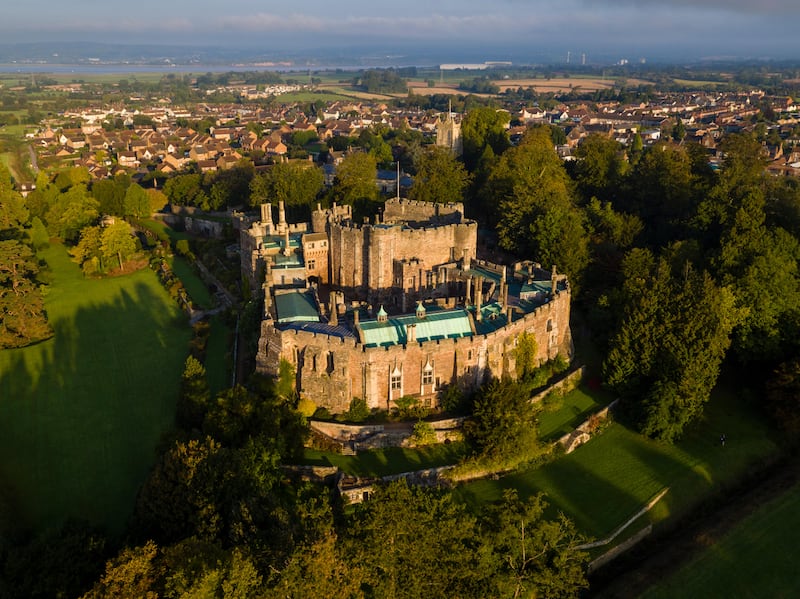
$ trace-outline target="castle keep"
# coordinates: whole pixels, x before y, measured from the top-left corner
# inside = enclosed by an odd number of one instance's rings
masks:
[[[416,202],[396,198],[386,202],[382,217],[371,223],[354,223],[349,205],[314,210],[311,223],[286,224],[283,206],[279,206],[277,224],[269,204],[262,205],[261,219],[242,232],[242,269],[253,285],[263,286],[265,301],[256,370],[276,376],[282,359],[295,366],[297,392],[335,413],[347,410],[353,397],[363,398],[371,408],[391,409],[399,398],[410,394],[435,407],[440,389],[452,383],[467,388],[481,384],[487,374],[516,376],[517,339],[525,332],[536,340],[536,360],[543,362],[560,354],[568,358],[573,350],[569,328],[570,292],[567,278],[529,261],[504,266],[477,259],[477,223],[464,217],[463,205]]]

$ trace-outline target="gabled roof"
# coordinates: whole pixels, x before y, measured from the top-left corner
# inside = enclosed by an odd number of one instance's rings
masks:
[[[280,324],[286,323],[307,322],[321,322],[315,301],[311,293],[304,290],[292,290],[284,293],[276,293],[275,298],[275,305],[277,316],[277,322]]]
[[[401,345],[407,343],[407,325],[416,325],[415,336],[417,341],[471,337],[473,333],[469,315],[465,309],[456,309],[452,310],[428,311],[425,318],[419,318],[414,314],[389,317],[385,323],[374,320],[361,321],[359,325],[363,335],[363,342],[366,347]]]

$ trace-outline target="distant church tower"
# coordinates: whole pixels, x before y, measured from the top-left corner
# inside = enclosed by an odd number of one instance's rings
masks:
[[[445,120],[439,120],[436,127],[436,145],[449,148],[456,156],[460,156],[463,152],[463,148],[461,134],[461,123],[454,120],[450,104],[449,106],[447,116]]]

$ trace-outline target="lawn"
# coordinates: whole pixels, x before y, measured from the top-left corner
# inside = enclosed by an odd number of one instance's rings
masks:
[[[169,263],[174,273],[182,282],[193,303],[197,306],[203,309],[208,309],[212,308],[214,303],[207,287],[201,278],[195,272],[192,267],[183,257],[175,255],[168,260]]]
[[[71,262],[63,246],[55,245],[42,253],[53,271],[53,281],[44,302],[56,334],[51,340],[23,349],[0,351],[0,485],[6,505],[2,508],[19,528],[41,529],[58,524],[69,515],[107,526],[112,532],[120,532],[132,509],[137,491],[152,464],[160,437],[172,424],[177,393],[191,331],[183,315],[158,282],[155,274],[149,268],[124,276],[100,280],[85,279],[77,265]]]
[[[455,492],[467,503],[475,506],[500,499],[505,488],[516,488],[523,497],[543,491],[554,510],[560,510],[575,521],[581,531],[598,538],[605,537],[666,486],[671,490],[647,516],[653,523],[683,513],[711,492],[733,482],[757,462],[775,453],[778,445],[770,436],[769,427],[755,408],[731,392],[718,391],[707,407],[705,419],[689,430],[682,441],[674,445],[663,444],[647,439],[616,423],[571,454],[560,458],[540,468],[514,474],[495,480],[481,480],[458,487]],[[723,448],[718,441],[723,432],[728,438]]]
[[[219,316],[215,316],[210,319],[211,330],[206,349],[205,365],[209,387],[212,393],[215,394],[231,386],[231,373],[230,369],[231,359],[229,355],[231,330]]]
[[[545,440],[556,440],[566,434],[571,432],[591,415],[612,401],[612,396],[604,391],[598,390],[591,391],[584,386],[580,386],[561,398],[546,402],[543,410],[538,417],[539,423],[539,437]]]
[[[800,527],[800,486],[796,486],[777,499],[764,505],[739,523],[725,536],[676,572],[643,595],[649,599],[678,597],[800,597],[800,579],[797,575],[797,532]]]
[[[403,448],[389,448],[364,452],[356,456],[347,456],[310,449],[306,449],[303,463],[318,466],[336,466],[348,474],[361,477],[379,477],[457,463],[464,455],[466,448],[463,443],[451,443],[423,447],[415,449]]]

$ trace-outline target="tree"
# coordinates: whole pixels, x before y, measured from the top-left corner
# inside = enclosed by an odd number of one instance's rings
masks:
[[[157,599],[159,595],[155,588],[158,576],[156,561],[158,554],[158,547],[152,540],[139,547],[126,548],[115,558],[107,562],[105,573],[92,590],[84,595],[82,599],[100,599],[111,597],[122,599]]]
[[[29,213],[25,206],[24,200],[20,194],[13,189],[10,172],[0,163],[0,239],[8,239],[20,236],[23,226],[26,225],[30,217]]]
[[[343,159],[341,163],[337,166],[333,189],[334,198],[340,203],[352,205],[361,200],[377,200],[378,190],[376,182],[377,174],[377,167],[375,157],[363,152],[353,152]]]
[[[574,525],[561,513],[556,520],[544,520],[544,513],[547,506],[541,495],[533,496],[526,502],[520,500],[515,490],[507,489],[503,501],[488,508],[482,516],[480,523],[481,537],[485,542],[481,552],[483,560],[479,569],[489,573],[490,586],[484,595],[500,597],[535,597],[559,599],[579,596],[580,592],[589,587],[585,575],[585,567],[588,561],[588,554],[576,548],[586,540],[577,533]]]
[[[52,235],[68,241],[76,241],[82,228],[96,221],[99,215],[99,203],[88,194],[85,187],[78,185],[70,188],[65,192],[58,195],[54,203],[47,212],[46,218],[48,230]]]
[[[202,189],[201,185],[202,181],[201,175],[197,174],[184,174],[174,176],[165,183],[164,188],[164,193],[168,198],[170,203],[174,205],[198,205],[197,198],[202,193]]]
[[[149,202],[148,214],[162,211],[165,208],[169,201],[166,195],[161,190],[155,189],[147,189],[146,191]]]
[[[145,190],[137,184],[133,182],[128,188],[125,194],[123,203],[125,216],[132,216],[136,218],[144,218],[150,215],[150,200]]]
[[[795,357],[780,364],[771,377],[767,381],[766,405],[778,426],[785,431],[793,435],[800,433],[800,358]]]
[[[536,421],[538,410],[536,406],[530,402],[530,391],[526,385],[509,379],[494,379],[478,392],[473,401],[472,416],[464,423],[464,434],[472,449],[472,453],[479,459],[491,463],[505,466],[529,461],[542,453],[543,448],[539,442]]]
[[[279,573],[273,585],[274,592],[282,597],[297,599],[328,599],[332,597],[340,597],[344,599],[359,598],[365,596],[361,589],[363,578],[363,566],[348,562],[343,555],[342,548],[338,545],[335,533],[330,531],[317,541],[297,547],[287,564]]]
[[[109,215],[122,216],[126,213],[124,204],[126,191],[124,183],[115,179],[103,179],[94,182],[91,187],[92,196],[97,200],[99,204],[98,209],[100,213]]]
[[[569,275],[575,285],[588,261],[588,241],[582,215],[572,200],[570,182],[562,163],[552,146],[548,127],[530,129],[518,146],[507,151],[493,170],[487,182],[488,194],[496,200],[499,216],[497,228],[501,247],[520,255],[530,256],[547,265],[554,264]]]
[[[455,157],[449,149],[437,146],[433,146],[420,155],[416,168],[417,173],[409,193],[409,198],[413,200],[432,202],[461,202],[470,179],[469,175],[463,165]]]
[[[690,222],[694,218],[700,196],[696,178],[692,170],[693,165],[686,147],[680,146],[667,142],[659,142],[646,151],[636,165],[630,177],[632,191],[631,196],[632,202],[621,204],[623,208],[638,215],[645,224],[647,240],[654,245],[659,246],[683,237]]]
[[[106,539],[102,533],[83,521],[70,519],[57,529],[44,532],[38,535],[25,545],[8,552],[4,567],[0,571],[0,575],[5,583],[3,587],[8,597],[44,598],[59,597],[77,597],[90,587],[102,572],[106,549]]]
[[[123,262],[136,252],[136,244],[131,232],[130,226],[125,221],[120,221],[109,226],[104,229],[101,236],[101,244],[100,248],[104,261],[106,265],[110,264],[112,260],[117,259],[121,270],[123,266]]]
[[[588,202],[593,196],[605,201],[613,201],[620,192],[623,181],[629,169],[628,163],[623,157],[622,145],[615,140],[599,134],[592,134],[583,139],[574,153],[578,159],[575,165],[575,178],[584,203]]]
[[[226,468],[222,466],[229,460],[228,454],[219,443],[208,437],[203,439],[175,442],[161,457],[143,486],[137,499],[136,510],[136,529],[142,534],[171,542],[193,535],[208,539],[215,539],[223,525],[219,511],[220,495],[225,484]]]
[[[440,597],[473,595],[480,573],[475,571],[474,520],[466,511],[464,506],[453,501],[449,494],[409,486],[402,480],[376,489],[369,501],[359,504],[350,518],[347,527],[349,534],[345,545],[348,562],[362,566],[367,596],[390,599]]]
[[[273,165],[266,173],[257,175],[252,180],[250,186],[250,203],[255,206],[268,201],[275,203],[282,201],[288,206],[311,206],[316,199],[323,186],[324,178],[322,170],[308,162],[286,162]]]
[[[22,347],[50,337],[54,333],[48,322],[40,289],[36,279],[39,269],[34,253],[30,247],[17,240],[2,240],[0,244],[0,348],[11,348]]]
[[[624,315],[603,367],[606,383],[620,394],[624,408],[642,432],[653,437],[670,442],[680,437],[686,426],[699,417],[719,374],[719,368],[729,345],[731,332],[741,315],[735,306],[734,296],[730,289],[717,286],[706,272],[694,272],[689,264],[684,264],[682,272],[674,276],[668,260],[663,257],[657,261],[648,250],[632,250],[625,259],[623,265],[624,278],[622,303]]]
[[[81,229],[80,239],[76,245],[69,251],[75,261],[79,263],[85,275],[92,275],[104,270],[103,253],[101,248],[102,242],[102,228],[99,226],[88,226]]]
[[[464,160],[468,170],[473,172],[486,147],[490,147],[495,155],[500,155],[511,146],[506,127],[510,120],[509,112],[498,110],[489,106],[472,109],[464,118],[461,129]]]

